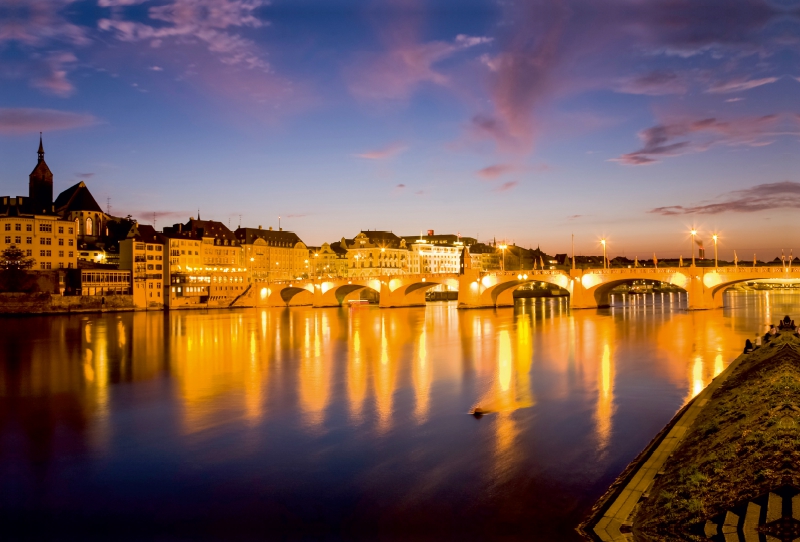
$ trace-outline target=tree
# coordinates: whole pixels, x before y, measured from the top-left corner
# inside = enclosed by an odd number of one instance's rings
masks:
[[[13,245],[0,253],[0,291],[11,292],[28,292],[36,290],[35,280],[27,271],[31,269],[35,263],[34,259],[26,256],[24,251]]]

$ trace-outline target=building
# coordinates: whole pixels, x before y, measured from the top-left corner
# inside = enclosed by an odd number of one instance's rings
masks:
[[[433,230],[429,230],[428,235],[416,237],[405,236],[402,238],[410,248],[409,255],[409,273],[421,274],[436,273],[450,273],[457,274],[461,272],[461,256],[465,246],[475,245],[476,240],[472,238],[462,238],[457,235],[434,235]]]
[[[491,245],[480,243],[476,243],[468,248],[471,262],[471,268],[483,271],[496,271],[501,269],[501,258],[500,251]]]
[[[63,219],[73,222],[78,238],[79,247],[81,251],[91,253],[86,256],[79,258],[97,263],[106,263],[104,241],[108,234],[108,226],[109,217],[98,205],[85,183],[81,181],[60,193],[54,203],[55,212]]]
[[[348,265],[349,271],[347,276],[360,277],[404,274],[409,272],[409,253],[405,240],[388,231],[367,230],[369,231],[362,231],[350,240],[343,238],[339,244],[347,249]]]
[[[286,280],[295,280],[299,278],[307,278],[311,273],[311,266],[309,250],[303,241],[293,232],[280,229],[276,231],[271,227],[265,230],[260,226],[256,228],[245,228],[239,227],[234,233],[242,247],[244,260],[254,281],[260,282]]]
[[[349,262],[347,249],[342,247],[342,243],[338,241],[333,243],[325,243],[320,247],[309,247],[312,276],[321,277],[336,278],[347,277],[349,273]]]
[[[74,222],[62,220],[55,212],[52,199],[53,189],[53,175],[45,161],[42,141],[40,136],[37,164],[29,176],[29,196],[3,196],[0,200],[0,252],[13,246],[23,250],[27,257],[32,257],[35,261],[34,270],[43,270],[73,268],[77,267],[77,237]]]
[[[213,304],[219,306],[229,305],[246,292],[250,285],[247,268],[244,264],[243,251],[239,239],[221,222],[196,219],[192,218],[185,224],[176,224],[171,227],[164,228],[165,248],[169,250],[169,276],[165,283],[169,284],[169,295],[166,300],[169,306],[181,306],[203,304]]]
[[[132,291],[134,306],[139,307],[163,307],[165,294],[164,287],[166,283],[165,276],[168,266],[165,243],[166,239],[151,226],[134,223],[125,239],[119,242],[120,270],[130,270],[132,275]]]

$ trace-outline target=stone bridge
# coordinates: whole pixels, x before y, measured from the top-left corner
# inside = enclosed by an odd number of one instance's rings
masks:
[[[719,308],[723,306],[723,291],[736,283],[764,279],[800,279],[800,270],[787,267],[737,267],[703,268],[691,266],[675,268],[628,268],[557,270],[541,270],[490,272],[467,269],[462,275],[450,274],[414,274],[358,278],[312,279],[281,282],[255,283],[249,294],[240,304],[251,306],[286,306],[309,305],[315,307],[338,307],[359,299],[363,290],[371,290],[379,294],[381,307],[404,307],[425,305],[425,292],[434,286],[445,285],[451,290],[458,290],[458,308],[480,308],[510,306],[514,304],[513,292],[521,286],[535,282],[542,282],[555,285],[567,291],[571,308],[594,308],[608,306],[612,289],[622,284],[638,280],[648,280],[674,285],[687,291],[689,310]]]

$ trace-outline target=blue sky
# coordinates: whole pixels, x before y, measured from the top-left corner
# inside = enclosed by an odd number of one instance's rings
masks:
[[[800,5],[797,1],[661,0],[551,1],[134,0],[0,0],[0,194],[25,194],[41,130],[57,192],[83,179],[104,207],[109,197],[112,213],[163,226],[197,214],[232,224],[277,226],[278,218],[311,245],[352,236],[361,229],[388,229],[405,235],[427,230],[509,240],[555,252],[568,251],[573,232],[578,253],[599,253],[599,237],[607,236],[611,253],[642,257],[689,255],[688,228],[694,223],[706,240],[714,230],[721,234],[721,257],[766,257],[795,246],[800,202]]]

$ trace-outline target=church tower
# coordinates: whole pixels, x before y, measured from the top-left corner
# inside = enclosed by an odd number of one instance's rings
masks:
[[[29,202],[30,212],[37,214],[52,214],[53,210],[53,175],[44,160],[44,151],[40,132],[40,143],[38,151],[38,162],[36,166],[29,176]]]

